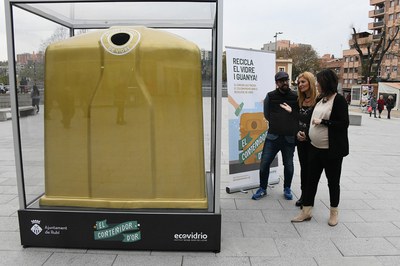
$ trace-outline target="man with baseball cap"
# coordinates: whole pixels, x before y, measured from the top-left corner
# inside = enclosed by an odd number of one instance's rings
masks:
[[[275,74],[276,90],[269,92],[264,100],[264,115],[269,124],[268,132],[266,138],[263,149],[260,166],[260,187],[252,197],[253,200],[258,200],[267,195],[266,189],[267,189],[270,170],[270,166],[279,151],[281,151],[284,168],[284,198],[291,201],[293,197],[290,189],[294,171],[294,166],[293,161],[295,146],[295,136],[298,130],[298,118],[295,114],[300,110],[297,101],[297,94],[289,88],[289,74],[283,71],[281,71]],[[284,103],[288,104],[292,109],[291,113],[284,110],[280,105]]]

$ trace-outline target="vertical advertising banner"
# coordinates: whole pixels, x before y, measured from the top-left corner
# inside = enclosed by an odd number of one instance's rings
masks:
[[[226,188],[228,193],[254,188],[259,186],[259,167],[262,151],[268,128],[268,121],[264,118],[263,107],[263,100],[268,92],[275,89],[275,83],[274,79],[275,71],[275,53],[258,50],[254,50],[226,47],[227,84],[228,98],[229,105],[228,109],[229,123],[229,172],[231,181],[230,186]],[[279,179],[276,172],[276,167],[271,167],[270,172],[269,184],[279,183]],[[277,162],[272,166],[277,166]]]
[[[368,85],[364,84],[365,85],[361,85],[361,108],[363,112],[367,112],[367,109],[370,103],[371,98],[373,94],[373,87],[372,85]]]

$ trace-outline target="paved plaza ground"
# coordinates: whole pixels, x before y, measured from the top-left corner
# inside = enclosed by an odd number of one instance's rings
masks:
[[[223,98],[222,155],[221,205],[222,211],[222,235],[221,252],[216,254],[211,252],[170,252],[37,248],[23,248],[20,244],[17,211],[19,207],[14,158],[11,121],[0,122],[0,265],[151,265],[205,265],[209,266],[216,265],[316,265],[325,266],[332,265],[351,266],[379,265],[396,266],[400,264],[400,112],[393,112],[392,119],[386,119],[386,111],[381,119],[370,118],[368,114],[361,113],[357,107],[351,107],[351,112],[362,116],[362,126],[349,126],[350,154],[344,160],[341,184],[341,198],[339,215],[340,223],[335,227],[328,226],[327,222],[329,215],[329,196],[325,177],[321,178],[312,221],[303,223],[293,224],[289,220],[300,211],[294,204],[296,199],[288,201],[283,198],[282,182],[268,190],[268,196],[258,201],[250,200],[252,192],[227,194],[224,188],[229,185],[228,164],[227,99]],[[295,175],[292,188],[297,198],[300,192],[299,163],[295,154]],[[282,166],[277,172],[282,176]],[[35,119],[35,116],[22,119]]]

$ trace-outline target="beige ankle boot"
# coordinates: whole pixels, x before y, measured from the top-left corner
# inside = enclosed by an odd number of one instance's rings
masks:
[[[299,215],[298,215],[291,220],[291,222],[298,222],[309,221],[312,217],[311,213],[312,209],[312,206],[303,206],[303,207]]]
[[[336,207],[331,207],[330,210],[330,217],[328,223],[331,226],[336,226],[338,223],[338,208]]]

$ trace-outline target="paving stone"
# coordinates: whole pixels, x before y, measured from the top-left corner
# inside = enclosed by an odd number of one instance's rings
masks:
[[[15,232],[19,230],[18,218],[16,217],[4,217],[0,216],[0,230],[4,232],[5,231]]]
[[[201,265],[214,266],[226,265],[233,266],[249,266],[254,264],[250,264],[250,261],[248,257],[220,257],[212,258],[196,257],[184,256],[182,266],[197,266]]]
[[[377,256],[377,259],[381,262],[383,266],[396,266],[400,265],[400,256]]]
[[[295,258],[281,257],[277,258],[261,257],[252,257],[250,258],[251,264],[251,266],[294,266],[292,265],[301,266],[310,266],[317,265],[317,264],[313,258]]]
[[[374,209],[394,209],[399,211],[400,209],[400,202],[396,199],[397,200],[391,199],[366,199],[365,202]]]
[[[16,213],[18,209],[17,207],[7,204],[0,204],[0,216],[10,216]]]
[[[396,210],[392,209],[394,210],[356,210],[356,213],[362,217],[365,221],[370,222],[385,222],[400,221],[400,211]]]
[[[222,217],[222,221],[227,222],[225,221],[236,222],[251,222],[255,223],[260,222],[265,222],[265,220],[260,210],[223,210],[221,211]]]
[[[355,236],[360,238],[365,237],[381,237],[396,236],[400,236],[400,228],[399,228],[392,223],[387,222],[385,223],[379,222],[375,222],[373,223],[345,223],[346,226]]]
[[[399,192],[397,191],[372,191],[371,194],[373,194],[376,198],[377,199],[387,199],[398,200]]]
[[[261,237],[272,238],[280,238],[289,237],[287,238],[299,237],[299,234],[291,223],[279,223],[281,224],[275,223],[243,223],[242,225],[244,237]]]
[[[297,210],[263,210],[262,212],[265,218],[268,223],[290,223],[291,219],[297,215],[300,211],[299,207]]]
[[[304,222],[302,223],[293,223],[293,224],[298,232],[302,238],[328,238],[335,237],[350,238],[354,238],[354,235],[344,225],[340,223],[336,226],[332,227],[327,224],[328,223],[319,224],[315,224]]]
[[[318,262],[318,266],[338,266],[336,265],[345,266],[380,266],[382,265],[380,261],[377,258],[373,257],[354,257],[332,258],[322,257],[318,257],[314,259]]]
[[[335,246],[330,239],[316,239],[294,238],[280,238],[275,240],[278,249],[281,257],[294,257],[311,258],[317,255],[319,256],[336,257],[340,257],[342,256],[338,249]],[[343,239],[349,239],[348,237]]]
[[[14,251],[21,251],[24,249],[23,248],[20,241],[20,236],[19,232],[14,232],[0,231],[0,240],[1,238],[0,245],[0,250],[5,251],[5,250]]]
[[[241,257],[246,256],[244,257],[253,256],[280,256],[275,241],[271,238],[227,238],[222,240],[221,245],[221,252],[216,254],[218,258],[219,257],[230,257],[235,256]]]
[[[164,265],[169,266],[178,266],[182,265],[182,256],[144,256],[123,255],[119,254],[112,265],[115,266],[130,265],[135,266],[133,265],[142,266]]]
[[[247,199],[237,199],[235,200],[237,207],[237,209],[242,210],[256,210],[254,209],[261,210],[270,209],[274,210],[278,209],[282,210],[282,206],[278,200],[273,199],[269,199],[268,196],[258,200],[253,200],[249,198]]]
[[[223,220],[222,224],[221,233],[221,237],[224,238],[243,237],[243,233],[241,223],[237,222],[224,222]]]
[[[52,254],[51,252],[34,252],[12,251],[8,251],[0,250],[0,265],[2,266],[19,265],[40,266],[44,264]]]
[[[386,237],[387,240],[391,243],[397,248],[400,250],[400,237]]]
[[[394,247],[390,242],[383,238],[357,238],[353,239],[337,238],[332,238],[332,240],[335,244],[335,245],[345,257],[356,256],[375,256],[392,255],[396,255],[396,256],[400,255],[400,250]]]
[[[116,255],[91,254],[73,253],[55,253],[43,264],[44,266],[51,265],[74,265],[78,266],[85,265],[100,265],[98,266],[105,265],[113,265],[114,260],[116,259]]]
[[[233,210],[237,209],[235,202],[235,199],[231,198],[233,199],[221,199],[220,201],[221,209],[235,209]]]

